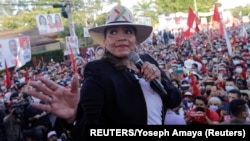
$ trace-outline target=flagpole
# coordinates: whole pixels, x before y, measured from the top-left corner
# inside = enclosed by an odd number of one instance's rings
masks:
[[[220,13],[222,28],[223,26],[223,30],[225,38],[228,51],[229,55],[232,57],[233,56],[232,47],[229,39],[228,34],[226,30],[226,29],[223,18],[222,14]]]

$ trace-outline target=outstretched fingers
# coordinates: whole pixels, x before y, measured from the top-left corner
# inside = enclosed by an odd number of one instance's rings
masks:
[[[72,79],[71,84],[71,93],[76,94],[80,93],[79,92],[79,80],[78,75],[75,74]]]

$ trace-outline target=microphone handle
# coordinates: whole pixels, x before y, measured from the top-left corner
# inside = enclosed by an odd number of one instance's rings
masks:
[[[155,92],[156,90],[156,92],[160,94],[158,95],[165,96],[168,94],[164,87],[158,79],[153,79],[150,83],[150,85]]]
[[[150,83],[151,88],[162,96],[166,96],[168,94],[164,87],[158,79],[153,79]],[[144,62],[140,59],[135,63],[135,64],[137,68],[139,68],[141,71],[141,68]]]

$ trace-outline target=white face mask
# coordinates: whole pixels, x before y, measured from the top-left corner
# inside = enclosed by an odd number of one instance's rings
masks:
[[[188,102],[187,105],[188,108],[191,108],[193,106],[193,102]]]
[[[241,67],[237,67],[235,70],[236,73],[242,73],[242,68]]]
[[[210,109],[214,111],[217,111],[218,110],[218,106],[214,105],[210,105],[209,108]]]
[[[230,91],[231,90],[235,88],[232,86],[225,86],[226,91]]]
[[[204,64],[207,64],[207,60],[202,60],[203,65]]]
[[[235,65],[240,64],[240,60],[233,60],[233,64]]]
[[[1,89],[4,91],[6,88],[6,86],[1,86]]]
[[[217,58],[213,58],[213,60],[212,58],[213,62],[217,63],[215,62],[217,62]]]

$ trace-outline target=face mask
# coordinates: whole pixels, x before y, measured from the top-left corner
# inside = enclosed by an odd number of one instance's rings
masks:
[[[187,102],[187,107],[190,108],[193,106],[193,102]]]
[[[215,62],[217,62],[217,58],[213,58],[213,60],[212,58],[213,62],[217,63]]]
[[[218,110],[218,106],[214,105],[210,105],[209,108],[210,109],[214,111],[217,111]]]
[[[250,65],[250,60],[249,59],[246,61],[248,65],[249,63]]]
[[[219,48],[216,50],[220,52],[222,49],[223,48]]]
[[[177,88],[178,88],[178,85],[173,85]]]
[[[226,91],[229,91],[235,88],[232,86],[227,86],[225,87]]]
[[[6,88],[6,86],[1,86],[1,89],[4,91]]]
[[[240,60],[233,60],[233,64],[235,65],[240,64]]]
[[[203,65],[204,64],[207,64],[207,60],[202,60]]]
[[[19,100],[15,99],[11,101],[14,103],[17,103],[18,101]]]
[[[241,67],[237,67],[235,71],[238,73],[242,73],[242,68]]]

